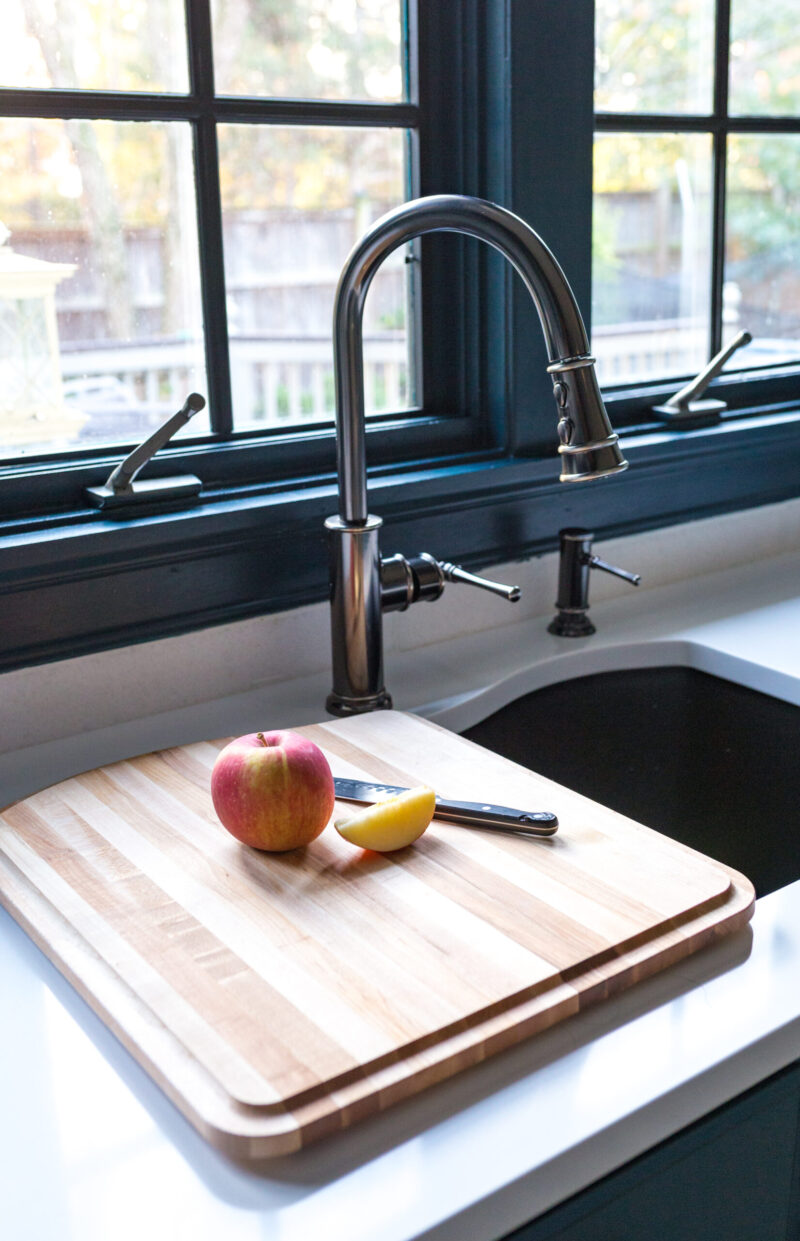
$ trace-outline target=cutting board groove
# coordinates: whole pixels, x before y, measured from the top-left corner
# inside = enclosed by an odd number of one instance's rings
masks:
[[[435,823],[413,848],[385,856],[354,850],[330,828],[307,849],[277,856],[243,848],[221,828],[210,804],[209,774],[223,741],[192,744],[114,764],[63,782],[10,807],[0,817],[0,899],[190,1119],[213,1143],[247,1158],[286,1152],[380,1110],[656,971],[748,920],[755,900],[750,883],[725,867],[419,718],[383,712],[301,729],[326,751],[335,773],[400,784],[431,783],[440,793],[556,811],[562,824],[556,837],[536,841]]]

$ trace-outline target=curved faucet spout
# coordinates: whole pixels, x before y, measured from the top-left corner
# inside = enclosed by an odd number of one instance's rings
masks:
[[[397,583],[382,582],[383,565],[378,546],[380,519],[368,514],[362,326],[364,303],[374,274],[391,251],[418,236],[433,232],[453,232],[481,239],[501,252],[519,273],[536,306],[546,343],[558,416],[558,434],[562,481],[599,478],[627,468],[604,408],[581,315],[563,271],[543,241],[523,220],[498,205],[480,199],[442,194],[409,202],[379,219],[350,253],[337,286],[333,322],[339,493],[339,514],[325,521],[330,537],[332,638],[334,685],[326,705],[339,716],[391,706],[391,700],[383,685],[382,642],[382,610],[393,606]]]
[[[544,333],[558,410],[563,482],[615,473],[626,467],[607,417],[597,385],[585,327],[571,288],[557,260],[539,236],[517,215],[489,201],[457,195],[438,195],[411,201],[380,218],[352,251],[345,264],[337,288],[333,321],[340,518],[348,524],[361,524],[368,518],[362,333],[363,305],[375,271],[393,250],[420,235],[435,232],[453,232],[481,239],[501,252],[517,270],[534,301]]]

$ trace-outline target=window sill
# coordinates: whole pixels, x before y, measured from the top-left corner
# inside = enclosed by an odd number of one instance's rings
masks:
[[[314,485],[284,485],[206,495],[200,504],[180,511],[122,521],[78,511],[0,529],[0,571],[4,585],[3,625],[0,629],[0,671],[278,611],[326,598],[327,554],[323,522],[336,508],[335,486],[329,481]],[[555,547],[561,526],[583,524],[605,538],[789,499],[800,490],[800,410],[785,408],[745,420],[734,416],[715,427],[684,433],[648,428],[621,437],[631,470],[597,487],[560,486],[555,453],[539,459],[448,459],[403,471],[387,465],[371,473],[370,506],[384,519],[383,552],[428,550],[471,567],[531,557]]]

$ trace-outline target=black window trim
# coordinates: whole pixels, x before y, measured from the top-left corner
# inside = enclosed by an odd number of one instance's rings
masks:
[[[597,133],[684,133],[707,134],[711,139],[712,179],[711,225],[712,235],[709,309],[710,321],[709,358],[719,352],[723,344],[723,290],[725,271],[727,165],[727,138],[735,134],[800,134],[800,116],[752,115],[732,113],[729,106],[731,0],[716,0],[716,16],[711,109],[705,113],[693,113],[596,111],[594,115],[594,128]],[[800,373],[800,365],[748,367],[723,374],[715,383],[733,410],[745,410],[756,405],[769,405],[786,399],[787,381]],[[647,420],[652,404],[661,402],[691,378],[691,374],[678,374],[661,383],[617,384],[609,391],[609,408],[616,412],[618,427],[630,426]]]
[[[419,416],[377,419],[367,432],[371,508],[384,518],[383,552],[428,550],[474,567],[535,555],[555,547],[560,526],[585,524],[603,538],[796,497],[800,475],[800,378],[792,367],[768,376],[773,398],[753,397],[754,385],[738,374],[717,381],[731,394],[731,411],[719,427],[681,433],[665,430],[647,417],[648,402],[674,390],[674,383],[608,393],[608,409],[619,424],[630,471],[600,484],[562,486],[557,481],[554,409],[539,326],[522,285],[487,248],[438,237],[422,247],[426,278],[426,406]],[[322,522],[336,508],[333,429],[322,427],[300,435],[236,436],[227,443],[191,442],[163,452],[152,471],[170,473],[180,461],[205,480],[204,493],[194,507],[113,520],[82,505],[82,486],[104,480],[118,453],[70,454],[62,461],[20,461],[0,469],[0,588],[3,592],[0,670],[160,637],[323,600],[327,593],[327,555]],[[418,108],[420,192],[465,192],[496,199],[519,213],[546,239],[566,271],[589,324],[591,250],[593,0],[570,0],[570,39],[564,39],[564,1],[440,0],[420,5],[419,102],[401,109]],[[15,115],[42,114],[32,96],[0,91],[0,110],[14,98]],[[74,105],[108,114],[109,100],[83,95]],[[167,105],[186,117],[197,104],[175,95]],[[142,97],[116,101],[128,120]],[[229,109],[246,120],[251,104],[237,98]],[[382,105],[357,105],[370,110],[390,123]]]
[[[151,468],[155,476],[175,471],[174,461],[194,462],[208,490],[273,483],[277,480],[331,473],[335,455],[333,420],[289,430],[236,431],[232,410],[216,125],[223,123],[390,127],[408,134],[410,192],[433,193],[462,185],[477,154],[460,120],[468,107],[463,97],[475,85],[474,50],[463,41],[458,4],[450,0],[418,18],[416,0],[404,0],[408,60],[408,101],[393,103],[215,95],[212,60],[203,50],[211,41],[210,0],[185,0],[190,56],[187,94],[53,90],[0,90],[0,115],[23,117],[182,121],[192,124],[197,186],[198,234],[203,238],[201,280],[211,436],[188,438],[162,452]],[[480,322],[463,291],[481,277],[460,256],[457,243],[448,245],[446,257],[432,249],[424,264],[432,270],[422,290],[422,312],[427,324],[424,356],[415,341],[422,364],[417,379],[425,406],[370,420],[371,460],[381,464],[410,461],[449,452],[458,454],[492,448],[490,432],[481,411],[485,359]],[[85,486],[103,482],[114,462],[133,444],[38,455],[0,461],[0,521],[45,513],[70,513],[79,504]],[[448,111],[460,119],[456,133],[444,140],[425,118]],[[432,56],[417,56],[415,33],[420,22]],[[418,149],[424,131],[423,158]]]

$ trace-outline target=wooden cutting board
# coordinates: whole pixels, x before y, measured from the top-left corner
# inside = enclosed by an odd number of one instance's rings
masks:
[[[533,840],[436,823],[414,847],[387,856],[349,847],[330,826],[309,848],[286,854],[265,854],[240,846],[217,822],[208,792],[211,767],[223,741],[188,745],[109,765],[35,794],[0,814],[0,900],[202,1134],[233,1156],[255,1158],[289,1152],[399,1101],[633,983],[746,922],[753,910],[754,888],[737,873],[422,719],[394,711],[301,728],[326,752],[335,774],[409,785],[427,782],[443,795],[556,811],[561,829],[550,839]]]

